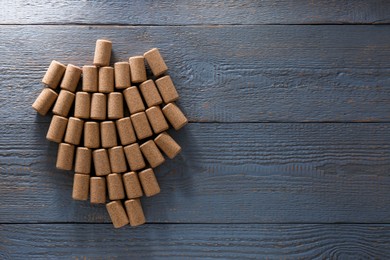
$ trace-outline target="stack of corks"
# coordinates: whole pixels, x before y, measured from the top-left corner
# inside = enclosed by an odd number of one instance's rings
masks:
[[[110,64],[112,41],[97,39],[93,64],[80,67],[70,64],[66,66],[53,59],[42,81],[45,86],[32,106],[40,115],[46,115],[52,107],[53,115],[46,138],[59,144],[56,167],[63,170],[74,170],[74,177],[72,198],[76,200],[88,200],[92,203],[105,204],[115,229],[127,225],[136,226],[146,223],[140,199],[144,194],[147,198],[161,192],[153,169],[165,162],[164,154],[172,160],[182,149],[166,131],[172,126],[177,131],[189,122],[175,102],[179,97],[171,78],[167,73],[168,69],[158,49],[149,50],[142,56],[130,57],[128,61],[115,63],[113,68]],[[148,79],[145,64],[145,59],[153,75]],[[78,81],[82,81],[81,88]]]

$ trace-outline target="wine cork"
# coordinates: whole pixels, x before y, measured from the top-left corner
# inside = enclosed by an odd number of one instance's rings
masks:
[[[129,199],[142,197],[143,194],[141,186],[138,178],[137,173],[133,172],[130,172],[126,173],[122,176],[125,189],[128,200]]]
[[[169,126],[164,116],[160,107],[158,106],[154,106],[152,107],[151,107],[146,110],[146,114],[149,122],[155,134],[156,134],[160,133],[169,129]]]
[[[168,75],[167,75],[160,78],[155,81],[156,84],[160,94],[163,100],[166,104],[176,101],[179,97],[178,93],[174,85],[170,76]]]
[[[162,99],[155,84],[153,80],[148,80],[142,83],[141,83],[139,87],[143,97],[148,107],[154,106],[158,105],[162,103]]]
[[[103,67],[99,68],[98,81],[98,91],[102,93],[109,93],[114,91],[114,69],[113,67],[105,66],[107,67]]]
[[[180,109],[173,103],[168,103],[170,104],[165,105],[162,110],[165,116],[173,127],[174,127],[175,130],[178,130],[188,123],[188,120]]]
[[[58,94],[56,92],[49,88],[44,88],[39,95],[35,101],[32,105],[33,109],[35,109],[40,115],[45,116],[48,112],[56,100],[58,96]]]
[[[123,199],[125,198],[125,194],[123,185],[122,178],[121,174],[115,173],[111,173],[113,174],[110,174],[106,177],[109,197],[110,200],[118,200]]]
[[[165,162],[165,160],[162,154],[153,140],[149,140],[141,145],[140,148],[141,151],[144,156],[149,163],[152,168],[154,168],[160,165]]]
[[[138,87],[132,87],[128,88],[122,92],[125,98],[126,102],[130,112],[130,114],[134,114],[145,110],[145,106],[144,105],[140,94],[137,88]]]
[[[119,92],[113,92],[108,94],[108,110],[107,108],[108,119],[119,119],[124,117],[123,94]]]
[[[95,49],[94,58],[93,64],[97,66],[107,66],[110,64],[111,52],[112,47],[112,43],[111,41],[99,39],[99,40],[96,41],[96,45]]]
[[[70,117],[68,121],[67,128],[64,140],[67,143],[75,145],[79,145],[80,143],[82,133],[83,129],[84,121],[78,118],[72,117]]]
[[[136,137],[131,121],[130,117],[126,117],[116,121],[116,125],[120,140],[122,145],[125,145],[123,146],[136,142]]]
[[[55,115],[53,115],[46,137],[47,140],[58,143],[61,143],[64,137],[68,121],[68,119],[67,118]]]
[[[145,162],[143,157],[138,143],[135,143],[124,147],[124,151],[126,156],[127,161],[131,170],[131,171],[135,171],[143,169],[145,166]]]
[[[65,117],[67,116],[73,104],[75,98],[75,94],[66,90],[61,90],[59,94],[56,102],[52,110],[53,113],[57,115],[59,115]]]
[[[93,204],[102,204],[106,203],[106,182],[104,177],[91,177],[90,180],[90,202]]]
[[[117,140],[115,124],[113,121],[105,121],[100,123],[101,142],[101,146],[104,148],[109,148],[119,145],[117,144]]]
[[[181,147],[177,143],[170,135],[165,132],[163,132],[154,139],[154,141],[159,148],[171,159],[172,159],[178,154],[181,152]]]
[[[82,67],[82,90],[86,92],[97,92],[98,90],[98,69],[96,66],[86,65]]]
[[[77,147],[76,151],[75,166],[75,172],[83,174],[90,174],[91,170],[92,154],[92,153],[91,149],[84,147]]]
[[[163,59],[158,49],[156,48],[154,48],[148,51],[149,52],[144,53],[144,57],[146,60],[154,76],[158,77],[159,76],[165,73],[168,69],[168,68]]]
[[[61,63],[57,61],[53,60],[50,65],[44,76],[42,80],[42,83],[46,85],[52,89],[56,89],[62,78],[65,72],[66,68],[66,66]]]
[[[95,122],[85,122],[84,127],[84,146],[88,148],[99,148],[100,146],[100,128],[99,123]]]
[[[154,173],[151,167],[140,172],[139,175],[138,174],[144,193],[146,197],[150,197],[160,193],[160,188]]]
[[[74,145],[69,144],[65,143],[60,143],[58,149],[57,157],[56,168],[64,170],[72,170],[73,166],[74,152],[75,148]]]
[[[93,93],[91,99],[90,118],[96,120],[105,120],[106,118],[106,113],[107,107],[106,109],[107,104],[106,95],[102,93]]]
[[[130,81],[130,67],[128,62],[117,62],[114,64],[115,78],[115,87],[118,89],[125,89],[131,86]]]
[[[138,226],[143,224],[146,222],[141,203],[139,199],[131,199],[126,201],[125,202],[125,206],[126,210],[129,220],[131,226]]]
[[[139,83],[143,82],[147,80],[144,57],[142,56],[134,56],[136,57],[131,57],[130,56],[129,61],[131,76],[131,82],[135,83]]]
[[[90,184],[89,183],[90,179],[89,175],[75,173],[74,176],[73,187],[72,198],[75,200],[88,200],[89,188]]]
[[[140,112],[130,116],[134,129],[138,139],[140,140],[151,136],[153,135],[153,133],[150,126],[145,112]]]
[[[127,214],[121,202],[122,201],[113,201],[106,204],[106,207],[112,222],[115,228],[119,228],[129,224],[129,222]]]
[[[93,162],[96,176],[104,176],[110,174],[111,172],[108,154],[106,149],[97,149],[92,152],[93,158]]]
[[[116,173],[121,173],[126,172],[127,168],[126,161],[123,148],[122,146],[117,146],[112,148],[111,148],[108,150],[110,162],[111,170],[111,172]]]
[[[75,98],[75,103],[74,116],[78,118],[85,119],[89,119],[90,115],[91,97],[91,96],[89,93],[85,92],[77,92]]]
[[[60,85],[61,89],[63,89],[67,90],[71,92],[75,92],[79,81],[81,76],[82,70],[80,67],[70,64],[68,64],[63,78]]]

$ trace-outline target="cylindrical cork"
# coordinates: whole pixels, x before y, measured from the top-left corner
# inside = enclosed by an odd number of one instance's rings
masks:
[[[77,147],[76,151],[75,168],[75,172],[83,174],[90,174],[91,170],[92,152],[89,148],[83,147]]]
[[[93,64],[97,66],[107,66],[110,64],[111,52],[112,47],[112,43],[111,41],[99,39],[99,40],[96,41],[96,44],[94,58]]]
[[[165,162],[165,160],[162,154],[153,140],[149,140],[141,145],[140,148],[142,152],[142,153],[149,163],[152,168],[154,168],[160,165]]]
[[[129,61],[131,76],[131,82],[135,83],[139,83],[143,82],[147,80],[144,58],[143,56],[134,56],[136,57],[131,57],[130,56]]]
[[[111,172],[108,154],[106,149],[97,149],[92,152],[93,156],[93,162],[96,176],[104,176],[110,174]]]
[[[88,148],[99,148],[100,146],[100,128],[99,123],[95,122],[85,122],[84,127],[84,146]]]
[[[114,64],[115,74],[115,87],[118,89],[125,89],[131,86],[130,81],[130,67],[128,62],[117,62]]]
[[[64,143],[60,143],[58,149],[57,157],[56,168],[64,170],[72,170],[73,166],[73,163],[75,146],[70,144]]]
[[[75,145],[79,145],[80,143],[81,138],[83,129],[84,121],[78,118],[73,117],[69,117],[67,128],[64,140],[67,143]]]
[[[153,74],[157,77],[165,73],[168,69],[168,68],[163,59],[158,49],[156,48],[154,48],[148,51],[149,52],[144,53],[144,56]]]
[[[70,64],[68,64],[63,78],[60,85],[61,89],[63,89],[67,90],[71,92],[75,92],[79,81],[81,76],[82,70],[80,67]]]
[[[130,117],[126,117],[116,121],[116,125],[120,140],[122,145],[125,145],[123,146],[136,142],[136,137],[131,121]]]
[[[86,65],[82,67],[82,90],[86,92],[97,92],[98,90],[98,70],[96,66]]]
[[[114,69],[113,67],[105,66],[107,67],[103,67],[99,68],[98,83],[98,91],[102,93],[109,93],[114,91]]]
[[[128,88],[122,92],[125,98],[126,102],[130,112],[130,114],[134,114],[145,110],[145,107],[140,94],[138,90],[138,88],[133,86],[133,87]]]
[[[188,120],[180,109],[173,103],[168,103],[170,104],[165,105],[162,110],[165,116],[173,127],[174,127],[175,130],[178,130],[184,126],[188,123]]]
[[[56,92],[49,88],[44,88],[39,95],[35,101],[32,105],[33,109],[35,109],[39,114],[43,116],[47,114],[47,113],[50,109],[56,100],[58,96],[58,94]]]
[[[125,189],[128,200],[129,199],[142,197],[143,194],[141,186],[138,178],[137,173],[133,172],[128,172],[122,176]]]
[[[68,114],[73,104],[75,98],[75,94],[66,90],[61,90],[58,97],[56,102],[52,110],[52,111],[54,114],[66,117]]]
[[[128,217],[124,208],[121,201],[113,201],[106,204],[106,207],[112,222],[115,228],[119,228],[129,224],[129,222]]]
[[[153,80],[148,80],[142,83],[141,83],[139,87],[143,97],[148,107],[154,106],[158,105],[162,103],[162,99],[155,84]]]
[[[94,93],[93,95],[92,93],[90,113],[90,118],[96,120],[104,120],[106,119],[107,101],[106,95],[102,93]]]
[[[143,169],[145,166],[145,162],[143,157],[138,143],[135,143],[124,147],[124,151],[126,156],[127,161],[131,170],[131,171],[135,171]]]
[[[141,203],[139,199],[131,199],[126,201],[125,200],[125,204],[126,210],[129,220],[131,226],[138,226],[143,224],[146,222]]]
[[[50,65],[44,76],[42,80],[42,83],[53,89],[56,89],[58,85],[61,80],[64,73],[66,69],[66,66],[61,63],[57,61],[53,60]]]
[[[163,132],[154,139],[154,141],[159,148],[171,159],[172,159],[178,154],[181,152],[181,148],[179,144],[168,134],[165,132]]]
[[[49,141],[52,141],[57,143],[61,143],[64,137],[68,121],[68,119],[67,118],[55,115],[53,115],[48,131],[46,137]]]
[[[111,173],[113,174],[110,174],[106,177],[109,197],[110,200],[118,200],[123,199],[125,198],[125,194],[123,185],[122,178],[121,174],[115,173]]]
[[[113,92],[108,94],[108,107],[107,111],[108,119],[119,119],[124,117],[124,112],[123,97],[122,93],[118,92]]]
[[[154,173],[151,167],[140,172],[139,175],[138,175],[143,189],[145,196],[150,197],[160,193],[160,188]]]
[[[148,118],[148,120],[153,129],[154,133],[156,134],[160,133],[169,129],[169,126],[164,116],[160,107],[158,106],[154,106],[152,107],[151,107],[146,110],[146,114]]]
[[[104,148],[109,148],[119,145],[117,144],[117,140],[115,124],[113,121],[105,121],[100,123],[101,142],[101,146]]]
[[[174,85],[170,76],[168,75],[160,78],[155,81],[156,84],[160,94],[166,104],[176,101],[179,97],[178,93]]]
[[[130,116],[136,135],[139,140],[152,136],[153,134],[152,130],[150,126],[145,112],[140,112]]]
[[[118,146],[111,148],[108,150],[111,168],[111,172],[116,173],[121,173],[126,172],[127,168],[126,161],[123,148],[122,146]]]
[[[74,176],[73,187],[72,198],[75,200],[88,200],[89,190],[90,183],[89,185],[90,178],[89,175],[75,173]]]
[[[91,96],[89,93],[85,92],[77,92],[76,95],[75,99],[75,103],[74,116],[78,118],[87,119],[89,119],[90,115],[91,97]]]
[[[106,182],[104,177],[91,177],[90,180],[90,202],[93,204],[101,204],[106,203]]]

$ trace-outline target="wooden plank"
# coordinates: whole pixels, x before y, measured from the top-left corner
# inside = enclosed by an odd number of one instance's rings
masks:
[[[40,82],[48,65],[52,59],[57,59],[65,63],[73,63],[78,65],[91,64],[95,40],[102,37],[108,37],[114,41],[113,61],[124,60],[131,55],[141,54],[152,47],[160,47],[170,69],[170,73],[182,97],[180,104],[192,122],[263,122],[267,121],[286,122],[316,122],[351,121],[388,122],[390,118],[390,76],[390,26],[249,26],[129,27],[45,26],[2,26],[0,49],[0,80],[3,86],[0,90],[0,122],[48,122],[49,118],[38,117],[30,107],[42,87]]]
[[[211,123],[193,123],[178,132],[171,133],[183,148],[183,153],[177,158],[168,161],[157,169],[157,175],[163,192],[157,196],[143,200],[148,222],[203,223],[332,223],[336,222],[381,223],[390,223],[390,175],[390,124],[376,123],[327,124],[323,123],[274,123],[270,124],[256,123],[225,124]],[[103,206],[92,206],[85,202],[77,202],[71,200],[72,173],[55,170],[56,145],[44,140],[48,124],[0,124],[0,174],[2,180],[0,184],[0,219],[1,223],[42,222],[108,222],[108,216]]]

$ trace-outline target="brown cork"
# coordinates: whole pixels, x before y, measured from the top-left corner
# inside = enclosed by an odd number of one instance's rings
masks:
[[[96,66],[86,65],[82,67],[82,90],[86,92],[97,92],[98,90],[98,69]]]
[[[90,202],[93,204],[102,204],[106,203],[106,181],[104,177],[91,177],[90,180]]]
[[[114,91],[114,69],[113,67],[105,66],[107,67],[103,67],[99,68],[98,79],[98,91],[102,93],[109,93]]]
[[[109,148],[119,145],[117,144],[117,140],[115,124],[113,121],[105,121],[100,123],[101,142],[101,146],[104,148]]]
[[[107,113],[108,119],[119,119],[124,117],[124,110],[123,97],[122,93],[118,92],[113,92],[108,94],[108,98]]]
[[[66,90],[61,90],[58,97],[56,102],[52,110],[52,111],[54,114],[62,116],[67,117],[68,114],[73,104],[75,98],[75,94]]]
[[[122,175],[117,173],[114,173],[110,174],[106,177],[109,197],[110,200],[117,200],[124,199],[125,197],[125,193],[122,180]]]
[[[129,58],[129,62],[131,74],[131,82],[134,83],[139,83],[143,82],[147,80],[144,57],[142,56],[134,56],[136,57],[131,57]]]
[[[45,74],[42,80],[42,83],[53,89],[56,89],[62,78],[65,72],[66,68],[66,66],[61,63],[57,61],[53,60],[50,65]]]
[[[151,167],[140,172],[139,175],[138,174],[144,193],[146,197],[150,197],[160,193],[160,188],[154,173]]]
[[[177,91],[174,85],[170,76],[168,75],[160,78],[155,81],[156,84],[160,94],[165,104],[166,103],[167,104],[175,101],[178,100],[179,96]]]
[[[88,200],[89,190],[90,183],[89,185],[90,178],[89,175],[75,173],[74,176],[73,187],[72,198],[75,200]]]
[[[122,146],[118,146],[111,148],[108,150],[111,168],[111,172],[116,173],[121,173],[126,172],[127,168],[126,161],[123,148]]]
[[[88,148],[99,148],[100,146],[100,128],[99,123],[95,122],[85,122],[84,127],[84,146]]]
[[[68,119],[67,118],[55,115],[53,115],[46,137],[49,141],[55,142],[57,143],[61,143],[64,137],[68,121]]]
[[[175,130],[178,130],[184,126],[188,123],[188,120],[180,109],[173,103],[170,103],[166,105],[162,109],[165,116],[173,127],[174,127]]]
[[[71,92],[75,92],[79,81],[81,76],[82,70],[80,67],[70,64],[68,64],[63,78],[60,85],[61,89],[63,89],[67,90]]]
[[[106,149],[97,149],[92,152],[93,158],[93,162],[96,176],[104,176],[110,174],[111,172],[108,154]]]
[[[117,62],[114,64],[115,78],[115,87],[118,89],[125,89],[131,86],[130,81],[130,67],[128,62]]]
[[[146,114],[148,118],[148,120],[155,134],[156,134],[160,133],[169,129],[169,126],[164,116],[160,107],[158,106],[155,106],[151,107],[146,110]]]
[[[130,112],[130,114],[134,114],[145,110],[145,107],[140,94],[138,90],[138,88],[133,86],[133,87],[128,88],[122,92],[125,98],[126,102]]]
[[[172,159],[178,154],[181,152],[181,148],[177,143],[168,133],[164,132],[163,132],[154,139],[154,141],[159,148],[171,159]]]
[[[91,149],[84,147],[77,147],[76,151],[75,166],[75,172],[82,174],[90,174],[91,170],[92,154],[92,153]]]
[[[104,120],[106,119],[107,101],[106,95],[102,93],[93,93],[91,99],[91,105],[90,118],[96,120]]]
[[[131,171],[135,171],[143,169],[145,166],[145,162],[143,157],[138,143],[135,143],[124,147],[124,151],[126,156],[127,161],[131,170]]]
[[[165,73],[168,69],[168,68],[163,59],[158,49],[156,48],[154,48],[148,51],[149,52],[144,53],[144,57],[146,60],[154,76],[158,77],[159,76]]]
[[[32,105],[33,109],[35,109],[39,114],[43,116],[46,115],[56,100],[58,96],[58,94],[56,92],[49,88],[44,88],[39,95],[35,101]]]
[[[90,94],[86,92],[77,92],[75,98],[75,103],[74,116],[78,118],[85,119],[89,119],[90,115],[91,98],[91,94]]]
[[[112,222],[115,228],[119,228],[129,224],[129,222],[127,214],[123,206],[121,201],[113,201],[106,204],[106,207]]]
[[[126,117],[116,121],[116,125],[120,140],[122,145],[125,145],[123,146],[136,142],[136,137],[131,121],[130,117]]]
[[[158,105],[162,103],[162,99],[155,84],[153,80],[148,80],[144,82],[143,82],[139,87],[143,97],[148,107],[154,106]]]
[[[72,117],[70,117],[68,121],[67,128],[64,140],[67,143],[75,145],[79,145],[80,143],[81,138],[83,129],[84,121],[78,118]]]
[[[160,165],[165,162],[165,160],[162,154],[156,145],[153,140],[149,140],[141,145],[140,148],[144,156],[149,163],[152,168],[154,168]]]
[[[136,135],[139,140],[152,136],[153,134],[152,130],[150,126],[145,112],[140,112],[130,116]]]
[[[143,224],[146,222],[141,203],[139,199],[131,199],[126,201],[125,202],[125,206],[126,210],[129,220],[131,226],[138,226]]]
[[[73,162],[74,156],[75,146],[70,144],[64,143],[60,143],[58,149],[57,157],[56,168],[64,170],[72,170],[73,166]]]
[[[96,41],[96,45],[95,50],[93,64],[97,66],[107,66],[110,64],[111,52],[112,46],[112,42],[107,40],[100,39]]]
[[[128,172],[123,175],[123,181],[127,197],[129,199],[142,197],[143,194],[141,186],[136,172]]]

